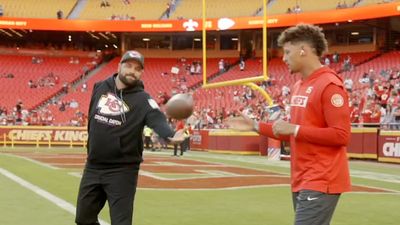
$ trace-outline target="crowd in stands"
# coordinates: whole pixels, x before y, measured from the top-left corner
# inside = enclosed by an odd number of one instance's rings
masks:
[[[42,77],[41,76],[38,80],[32,81],[34,80],[29,80],[28,83],[29,88],[38,88],[49,87],[53,87],[57,84],[58,84],[60,80],[59,76],[55,75],[53,74],[55,73],[50,72],[50,73]]]
[[[61,124],[55,124],[55,116],[53,111],[47,107],[43,107],[39,109],[31,110],[26,109],[23,104],[21,100],[18,100],[15,106],[10,111],[5,107],[0,106],[0,126],[17,125],[26,125],[49,126],[59,125]],[[58,110],[62,112],[70,109],[75,111],[68,124],[63,124],[61,125],[73,126],[87,126],[87,117],[84,113],[79,110],[79,104],[76,100],[72,100],[68,102],[56,102],[52,104],[59,106]]]
[[[295,4],[297,5],[291,8],[288,8],[287,11],[288,14],[295,13],[295,14],[297,13],[301,13],[302,11],[301,7],[297,4]]]
[[[322,63],[328,66],[342,63],[337,69],[344,80],[344,86],[349,94],[349,102],[351,109],[351,121],[354,126],[366,126],[381,127],[391,129],[400,129],[400,67],[382,68],[379,72],[374,70],[362,71],[352,63],[350,55],[344,56],[336,53],[322,59]],[[224,128],[224,120],[230,116],[235,116],[244,113],[255,119],[266,121],[269,116],[269,106],[261,95],[246,86],[239,86],[226,92],[216,88],[216,94],[209,102],[220,102],[228,96],[233,96],[228,107],[218,107],[212,104],[200,109],[196,108],[194,114],[186,121],[194,128],[200,129],[204,128],[213,129]],[[187,81],[188,76],[201,74],[201,64],[199,60],[189,60],[182,58],[177,60],[173,67],[177,67],[177,72],[162,72],[160,76],[169,76],[173,88],[169,90],[160,90],[155,98],[161,107],[175,94],[187,92],[197,94],[188,88]],[[4,107],[0,107],[0,120],[2,125],[20,124],[51,125],[54,119],[53,112],[46,107],[40,110],[32,111],[23,108],[23,104],[19,101],[15,107],[8,112]],[[292,84],[284,82],[279,74],[269,74],[270,80],[258,84],[268,92],[276,104],[280,106],[283,117],[289,119],[290,113],[289,109],[291,86]],[[86,117],[81,111],[79,102],[73,99],[68,101],[61,101],[52,103],[59,112],[71,110],[75,112],[67,125],[80,126],[85,125]],[[41,88],[54,86],[59,80],[57,75],[50,73],[42,77],[28,82],[29,88]],[[86,82],[75,90],[71,90],[71,84],[64,83],[63,87],[64,93],[80,91],[85,93],[88,88]],[[220,74],[226,72],[229,67],[227,60],[221,59],[216,66]],[[240,71],[245,70],[245,60],[241,59],[238,67]],[[71,57],[69,63],[75,63],[78,58]],[[11,75],[3,74],[0,78],[11,78]],[[31,62],[37,64],[37,58]],[[355,73],[360,75],[350,76]]]
[[[2,73],[4,74],[0,74],[0,79],[2,78],[11,79],[12,79],[16,76],[12,73]]]
[[[128,15],[129,14],[123,15],[119,15],[111,14],[113,15],[109,18],[112,20],[135,20],[136,18],[136,17]]]
[[[38,125],[49,126],[53,125],[53,121],[54,119],[53,115],[51,111],[47,109],[38,110],[34,110],[30,112],[26,109],[25,109],[23,104],[21,100],[18,100],[15,106],[12,110],[8,111],[5,107],[0,107],[0,125],[4,126],[11,125]]]

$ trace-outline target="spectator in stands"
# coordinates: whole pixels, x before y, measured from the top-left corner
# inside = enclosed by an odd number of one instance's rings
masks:
[[[29,88],[36,88],[36,86],[32,80],[29,80],[28,83]]]
[[[341,193],[351,191],[351,186],[346,146],[348,145],[350,137],[350,115],[347,94],[343,87],[343,83],[335,71],[323,66],[320,61],[321,56],[327,49],[327,41],[320,27],[306,24],[299,24],[282,32],[278,39],[278,45],[283,47],[283,60],[288,66],[292,74],[300,73],[302,77],[295,85],[294,93],[292,93],[290,122],[280,119],[272,123],[257,122],[245,116],[228,120],[231,128],[247,131],[254,131],[269,137],[290,142],[291,152],[291,176],[292,196],[295,212],[295,224],[324,224],[329,225]]]
[[[326,57],[325,58],[324,62],[325,66],[329,66],[330,64],[330,60],[328,56]]]
[[[352,107],[351,108],[350,115],[351,123],[355,125],[356,126],[357,126],[356,124],[360,123],[360,112],[358,103],[353,103]]]
[[[72,99],[69,104],[69,107],[75,109],[79,107],[79,103],[74,99]]]
[[[62,91],[66,94],[68,94],[69,90],[69,86],[68,82],[64,82],[63,86],[62,87]]]
[[[370,116],[370,123],[371,123],[369,127],[375,127],[379,128],[380,126],[381,121],[382,117],[381,105],[378,103],[374,105],[372,112]]]
[[[344,81],[344,86],[346,90],[350,93],[352,92],[353,86],[353,80],[349,77],[347,77]]]
[[[332,57],[334,63],[338,63],[340,59],[340,57],[339,53],[335,52]]]
[[[196,71],[195,62],[194,62],[190,65],[189,72],[190,70],[190,75],[194,75]]]
[[[3,7],[4,6],[0,5],[0,16],[3,16],[4,12],[3,11]]]
[[[63,19],[64,15],[63,17],[63,11],[62,10],[58,10],[56,14],[57,14],[57,19]]]
[[[296,13],[301,13],[302,11],[302,10],[298,4],[294,7],[293,12]]]
[[[170,8],[171,10],[175,10],[176,2],[176,0],[171,0],[170,3]]]
[[[202,72],[202,67],[200,63],[201,62],[197,62],[195,68],[195,74],[201,74]]]
[[[221,73],[225,72],[225,63],[223,59],[220,59],[220,61],[218,63],[219,72]]]
[[[352,68],[351,59],[352,58],[348,55],[346,59],[344,61],[343,66],[343,70],[346,71],[350,71]]]
[[[392,127],[392,129],[397,130],[399,130],[400,128],[400,101],[395,108],[394,106],[393,113],[394,119],[394,123]]]
[[[59,111],[62,112],[66,110],[66,105],[64,101],[63,100],[60,104]]]
[[[168,2],[166,7],[165,14],[168,19],[170,16],[171,7],[169,2]]]
[[[106,7],[110,7],[110,3],[106,0],[102,0],[101,4],[100,5],[101,8]]]
[[[391,105],[387,105],[384,115],[381,121],[381,128],[386,129],[391,129],[391,125],[393,125],[394,121],[394,117],[393,113],[394,113],[393,109]]]
[[[239,63],[239,65],[240,71],[244,71],[245,67],[245,62],[242,58]]]
[[[85,81],[82,85],[81,90],[81,92],[86,92],[87,90],[87,84]]]
[[[291,14],[292,13],[292,9],[290,7],[288,8],[287,9],[286,13]]]

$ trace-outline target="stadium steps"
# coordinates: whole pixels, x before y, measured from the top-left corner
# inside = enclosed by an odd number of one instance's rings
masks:
[[[375,54],[370,57],[366,59],[353,64],[353,65],[355,68],[371,61],[382,56],[384,54],[381,52],[377,52],[377,54]],[[339,74],[340,74],[344,72],[345,72],[343,68],[342,68],[336,72]]]
[[[263,16],[264,9],[263,8],[263,4],[260,5],[261,10],[255,9],[255,12],[253,16]],[[271,5],[272,4],[273,4],[278,0],[268,0],[267,3],[267,10]],[[267,14],[269,13],[268,11]]]
[[[69,19],[77,19],[82,11],[85,7],[88,1],[89,0],[77,0],[77,1],[66,18]]]
[[[71,89],[75,90],[76,89],[82,84],[98,73],[100,71],[110,62],[108,60],[107,62],[103,62],[95,68],[87,73],[86,75],[83,75],[81,79],[78,79],[71,84]],[[34,110],[39,110],[46,107],[53,102],[57,102],[65,96],[68,95],[61,89],[50,98],[46,101],[45,101],[41,104],[33,109]]]
[[[175,11],[178,6],[179,8],[179,4],[180,4],[182,0],[176,0],[175,2],[175,6],[172,8],[170,8],[170,17],[168,18],[167,19],[166,12],[165,10],[159,19],[160,20],[165,20],[171,18],[171,16]],[[174,19],[176,19],[175,17]]]

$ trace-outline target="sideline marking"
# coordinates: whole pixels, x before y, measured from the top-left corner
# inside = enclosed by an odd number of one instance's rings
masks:
[[[17,158],[23,159],[36,164],[41,166],[56,170],[61,169],[58,167],[53,166],[48,163],[44,163],[40,161],[34,159],[26,156],[22,156],[17,154],[7,153],[3,153],[4,155]]]
[[[0,168],[0,174],[1,174],[17,183],[25,188],[30,190],[61,208],[74,215],[75,215],[76,209],[72,204],[56,196],[37,186],[25,180],[6,170],[2,168]],[[103,220],[99,220],[100,224],[103,225],[111,225]]]

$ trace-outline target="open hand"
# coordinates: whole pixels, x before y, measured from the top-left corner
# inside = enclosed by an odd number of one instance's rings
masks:
[[[181,129],[177,131],[176,131],[175,135],[172,137],[168,138],[172,145],[173,144],[178,144],[184,141],[185,137],[184,135],[185,129]]]
[[[295,133],[296,125],[288,122],[281,119],[280,119],[273,123],[272,128],[273,132],[275,136],[284,135],[291,135]]]
[[[240,115],[242,116],[236,117],[231,117],[226,120],[225,124],[229,126],[228,127],[235,130],[244,131],[254,131],[254,121],[247,116],[243,114]]]

